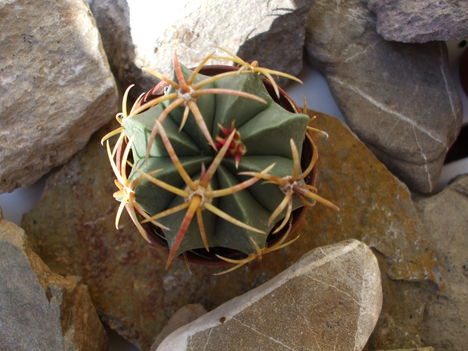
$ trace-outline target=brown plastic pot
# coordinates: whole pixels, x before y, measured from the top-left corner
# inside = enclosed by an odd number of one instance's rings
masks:
[[[186,252],[184,255],[179,255],[179,259],[184,257],[193,263],[206,265],[227,266],[231,264],[217,258],[216,254],[235,259],[245,258],[245,254],[233,249],[218,247],[210,247],[210,253],[203,249],[197,249]],[[271,84],[268,80],[263,79],[266,88],[272,98],[285,109],[291,112],[299,111],[299,108],[287,94],[284,90],[279,87],[280,97],[277,97]],[[153,245],[159,245],[168,249],[168,246],[161,229],[149,223],[144,223],[143,227],[147,232]],[[164,94],[164,89],[169,85],[164,82],[160,82],[147,92],[144,95],[135,107],[139,107],[145,103]],[[234,71],[238,69],[237,67],[224,65],[207,65],[199,72],[203,75],[211,76],[228,71]],[[305,138],[302,150],[301,160],[302,168],[305,169],[312,158],[313,150],[313,146],[307,138]],[[308,208],[304,206],[292,212],[292,218],[291,235],[295,232],[299,226]],[[269,246],[279,241],[286,233],[286,228],[276,234],[269,234],[267,241]],[[318,174],[317,164],[305,180],[310,185],[316,185]],[[120,164],[120,159],[125,147],[123,143],[117,151],[117,164]]]

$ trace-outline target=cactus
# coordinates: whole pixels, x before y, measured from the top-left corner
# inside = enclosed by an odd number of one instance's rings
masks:
[[[306,137],[313,143],[308,131],[309,115],[288,111],[275,102],[266,89],[261,75],[266,75],[278,95],[279,90],[271,75],[288,75],[260,67],[256,62],[249,64],[225,50],[229,57],[215,57],[219,59],[230,59],[242,65],[238,71],[230,71],[213,76],[205,76],[199,72],[207,61],[216,56],[210,55],[193,71],[180,64],[174,55],[174,78],[170,79],[156,72],[151,72],[169,85],[165,94],[143,104],[139,99],[128,114],[126,103],[128,89],[125,95],[121,113],[117,117],[120,127],[106,136],[108,155],[116,177],[116,184],[119,189],[113,196],[121,203],[116,218],[116,227],[124,207],[146,241],[153,241],[141,224],[149,222],[161,230],[170,249],[166,267],[180,254],[195,249],[204,249],[209,252],[212,247],[229,248],[243,253],[245,257],[239,260],[219,256],[219,258],[234,264],[232,270],[262,255],[288,245],[286,240],[292,211],[304,205],[311,206],[318,202],[336,208],[332,203],[319,196],[316,188],[303,182],[317,161],[317,149],[313,148],[313,156],[305,170],[301,171],[300,158],[303,143]],[[274,235],[282,230],[285,234],[274,245],[267,247],[267,235]],[[108,139],[116,134],[120,136],[111,150]],[[122,148],[121,155],[116,152]]]

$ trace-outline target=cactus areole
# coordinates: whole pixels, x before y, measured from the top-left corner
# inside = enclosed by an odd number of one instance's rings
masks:
[[[230,66],[206,66],[209,56],[194,70],[187,69],[174,58],[174,77],[170,79],[155,73],[163,82],[137,101],[128,113],[124,96],[123,111],[116,117],[122,126],[104,138],[120,135],[112,151],[107,141],[108,154],[116,177],[117,192],[113,195],[121,203],[116,220],[116,226],[124,207],[147,242],[165,241],[169,249],[168,267],[176,256],[183,254],[226,261],[237,267],[253,259],[285,246],[292,241],[289,237],[294,210],[306,206],[312,206],[318,201],[330,206],[335,206],[319,196],[315,187],[306,183],[313,177],[317,155],[316,148],[310,147],[308,160],[300,161],[303,145],[313,145],[313,140],[308,133],[309,115],[298,113],[296,107],[276,84],[266,83],[261,74],[271,77],[276,71],[259,72]],[[284,108],[276,101],[283,101]]]

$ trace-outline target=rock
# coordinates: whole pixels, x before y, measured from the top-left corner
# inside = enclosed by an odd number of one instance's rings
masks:
[[[415,348],[403,349],[383,350],[375,350],[378,351],[434,351],[436,350],[432,347],[419,347]]]
[[[121,89],[124,90],[132,84],[137,83],[138,88],[131,91],[132,95],[136,98],[140,92],[150,90],[155,84],[157,79],[143,72],[135,63],[135,47],[132,38],[130,24],[130,19],[129,6],[126,0],[94,0],[91,4],[91,9],[96,21],[111,68],[120,85]],[[138,1],[135,5],[139,5]]]
[[[399,1],[383,0],[368,0],[368,6],[377,16],[377,32],[387,40],[403,42],[414,42],[421,43],[431,41],[461,40],[468,37],[468,2],[465,0],[442,0],[436,1],[414,0]]]
[[[169,320],[164,328],[163,328],[154,341],[151,347],[151,351],[155,351],[159,345],[166,337],[177,329],[195,320],[199,317],[203,315],[207,312],[202,305],[198,304],[189,304],[179,309]]]
[[[468,48],[466,48],[463,52],[460,57],[459,66],[459,76],[461,85],[466,96],[468,96]]]
[[[159,347],[157,351],[214,350],[269,350],[273,351],[294,350],[362,350],[377,321],[382,303],[382,295],[379,266],[371,250],[364,244],[356,240],[348,240],[337,244],[318,248],[307,254],[296,263],[274,278],[260,286],[227,302],[168,336]]]
[[[224,268],[189,264],[177,259],[168,271],[163,270],[167,254],[165,249],[147,246],[126,215],[122,215],[120,231],[115,230],[114,221],[117,205],[111,195],[116,191],[111,170],[99,139],[108,130],[103,130],[95,136],[90,144],[67,165],[48,178],[44,195],[37,206],[24,217],[23,224],[35,249],[52,269],[63,274],[80,275],[89,286],[92,297],[100,314],[110,326],[126,338],[147,350],[168,319],[181,307],[190,303],[199,303],[210,310],[274,277],[295,262],[304,254],[314,248],[353,238],[359,239],[375,249],[381,262],[382,282],[385,286],[383,311],[378,328],[372,336],[373,344],[390,348],[413,346],[412,341],[419,336],[419,324],[412,324],[424,310],[424,299],[414,298],[421,296],[419,286],[432,279],[436,262],[423,237],[423,228],[406,186],[396,179],[354,135],[337,119],[319,113],[314,126],[326,131],[330,136],[328,140],[316,138],[320,154],[319,194],[334,202],[341,208],[340,213],[318,205],[306,213],[303,224],[298,230],[302,235],[293,245],[227,275],[212,276]]]
[[[116,112],[117,94],[114,80],[109,68],[93,18],[86,2],[82,0],[59,0],[52,2],[39,2],[32,0],[9,0],[0,3],[0,15],[2,19],[0,64],[1,68],[0,89],[0,160],[0,192],[9,191],[21,186],[32,184],[51,169],[64,163],[75,153],[85,146],[91,135],[113,117]]]
[[[427,344],[423,338],[425,309],[427,302],[434,293],[435,285],[433,282],[426,280],[418,282],[405,280],[389,279],[382,275],[382,288],[384,295],[384,302],[380,318],[374,331],[369,340],[366,350],[386,349],[420,347]],[[384,257],[377,255],[382,273],[389,270],[389,268]],[[437,272],[438,266],[436,266],[432,269]]]
[[[0,311],[0,349],[4,351],[30,350],[101,351],[107,350],[107,335],[98,317],[91,301],[87,287],[80,283],[79,277],[69,276],[65,278],[52,272],[45,264],[29,247],[23,230],[14,224],[3,219],[0,214],[0,254],[2,258],[0,262],[0,299],[2,303]]]
[[[213,0],[183,1],[161,10],[161,5],[152,1],[94,0],[92,7],[105,43],[105,47],[112,65],[128,67],[131,72],[127,78],[127,72],[121,71],[118,75],[123,85],[138,77],[133,68],[152,68],[172,77],[172,56],[176,51],[181,62],[188,66],[195,66],[218,46],[228,49],[249,61],[258,60],[264,66],[296,75],[302,71],[302,56],[305,34],[305,19],[311,0],[281,0],[271,1],[225,0],[220,8],[219,1]],[[135,82],[143,90],[149,90],[147,76]],[[229,64],[221,59],[218,63]]]
[[[426,227],[426,236],[431,243],[440,260],[442,281],[441,287],[437,294],[431,298],[426,308],[424,323],[424,339],[426,344],[433,345],[437,351],[459,351],[466,350],[468,323],[468,264],[467,260],[468,244],[467,230],[468,226],[468,174],[459,177],[450,185],[441,192],[431,197],[417,199],[416,203]]]
[[[372,150],[382,162],[414,191],[425,193],[433,191],[439,177],[446,153],[458,134],[462,121],[461,102],[448,70],[447,51],[444,43],[406,44],[386,42],[375,31],[374,17],[361,0],[350,0],[338,2],[323,0],[316,0],[310,9],[307,27],[306,47],[309,59],[323,71],[330,85],[331,90],[350,127]]]

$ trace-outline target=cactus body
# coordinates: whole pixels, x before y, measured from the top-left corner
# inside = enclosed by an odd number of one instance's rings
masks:
[[[291,138],[297,147],[300,156],[309,118],[307,115],[289,112],[275,102],[268,93],[261,78],[256,74],[240,74],[221,79],[209,84],[204,88],[220,88],[247,92],[265,99],[266,104],[237,96],[227,95],[204,95],[197,98],[197,104],[213,139],[222,135],[219,125],[228,129],[235,125],[246,150],[237,168],[233,157],[226,155],[223,159],[209,185],[212,190],[226,188],[240,183],[250,178],[240,172],[259,172],[275,162],[273,169],[269,172],[272,176],[285,177],[293,173],[293,163],[290,145]],[[213,205],[235,218],[266,233],[261,234],[239,227],[204,209],[202,215],[209,247],[223,247],[235,249],[248,255],[256,251],[253,241],[261,248],[265,247],[268,234],[276,223],[267,224],[269,217],[285,196],[282,189],[275,184],[265,184],[260,181],[246,189],[229,195],[210,200]],[[185,199],[155,185],[146,179],[141,179],[141,171],[151,174],[154,170],[161,170],[156,174],[157,178],[178,188],[184,189],[185,184],[171,160],[165,147],[158,136],[152,144],[148,157],[146,153],[151,134],[155,121],[170,103],[166,101],[156,106],[125,120],[123,124],[124,133],[131,142],[133,161],[133,168],[129,177],[130,182],[139,179],[135,189],[136,203],[151,216],[182,203]],[[201,172],[211,164],[216,152],[208,143],[194,118],[189,117],[183,129],[178,131],[183,116],[184,106],[180,106],[171,112],[162,125],[175,151],[187,172],[193,180],[200,178]],[[196,221],[192,221],[177,251],[178,254],[204,246]],[[171,229],[163,231],[168,244],[172,248],[184,215],[184,210],[159,219],[161,223]],[[186,80],[192,72],[183,66],[182,71]],[[302,204],[294,199],[292,208],[299,208]],[[208,78],[198,73],[195,82]],[[172,87],[167,93],[174,92]]]

